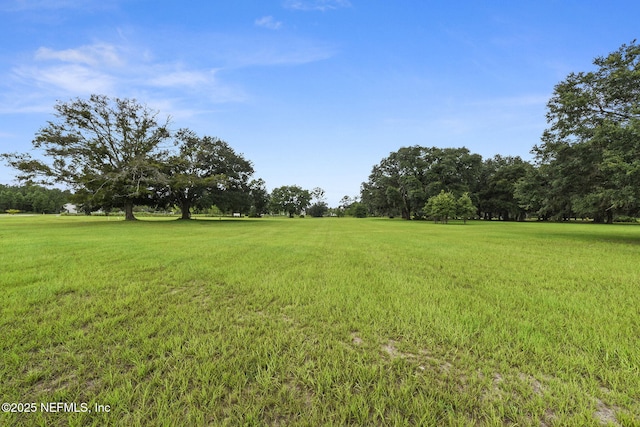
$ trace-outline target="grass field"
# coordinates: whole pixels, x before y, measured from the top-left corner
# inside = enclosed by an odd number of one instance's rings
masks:
[[[0,216],[0,398],[15,410],[36,409],[29,413],[1,412],[0,426],[178,425],[480,425],[557,426],[640,425],[640,226],[620,225],[474,222],[448,225],[397,220],[340,218],[203,220],[189,221],[146,220],[129,223],[104,217]],[[77,403],[77,411],[54,405],[50,402]]]

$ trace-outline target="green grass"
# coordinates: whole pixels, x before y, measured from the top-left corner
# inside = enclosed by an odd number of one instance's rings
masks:
[[[640,425],[640,226],[619,225],[476,222],[446,225],[399,220],[334,218],[172,221],[152,219],[130,223],[102,217],[0,216],[0,395],[3,402],[37,403],[37,413],[0,413],[0,425],[48,426],[123,425],[500,425],[539,426]],[[109,405],[109,413],[44,413],[40,403],[69,402]]]

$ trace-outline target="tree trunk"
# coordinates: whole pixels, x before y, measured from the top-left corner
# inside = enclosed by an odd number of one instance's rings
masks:
[[[402,218],[406,220],[410,220],[411,219],[409,210],[404,207],[402,207]]]
[[[191,219],[190,206],[190,202],[185,200],[183,200],[181,204],[181,220],[189,220]]]
[[[136,219],[133,213],[133,203],[128,201],[126,201],[124,206],[125,214],[125,220],[128,221],[135,221]]]

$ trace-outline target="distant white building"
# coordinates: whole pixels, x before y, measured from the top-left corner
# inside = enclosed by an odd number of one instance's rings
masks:
[[[73,204],[69,203],[68,203],[64,205],[63,208],[67,213],[72,214],[77,214],[77,206]]]

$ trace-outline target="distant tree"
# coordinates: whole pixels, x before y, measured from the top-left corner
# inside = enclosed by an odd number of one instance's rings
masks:
[[[348,215],[358,218],[365,218],[367,215],[367,210],[366,206],[362,203],[358,202],[353,202],[346,211]]]
[[[453,193],[442,190],[437,196],[433,196],[429,198],[423,210],[430,216],[434,218],[434,221],[440,221],[444,223],[448,223],[448,220],[456,215],[457,205],[456,200]]]
[[[333,210],[336,216],[341,217],[343,217],[349,209],[352,204],[357,202],[359,198],[355,197],[351,197],[346,195],[341,198],[339,205],[338,206],[338,207]]]
[[[368,181],[361,186],[361,201],[367,206],[368,210],[377,214],[394,215],[398,212],[405,220],[420,216],[428,198],[437,195],[440,191],[451,192],[458,195],[471,190],[476,185],[483,161],[479,154],[471,154],[467,148],[445,148],[413,146],[400,148],[397,152],[393,152],[374,167]]]
[[[558,219],[567,218],[571,215],[571,205],[569,195],[563,193],[560,188],[554,186],[553,168],[548,165],[544,164],[537,167],[531,167],[524,176],[519,179],[514,186],[514,196],[522,209],[530,214],[537,216],[538,220]]]
[[[322,217],[328,212],[329,208],[325,200],[325,191],[319,187],[315,187],[311,192],[312,199],[311,202],[311,206],[307,209],[307,213],[313,217]]]
[[[527,174],[534,166],[518,157],[497,155],[483,162],[483,167],[477,194],[479,209],[482,216],[489,220],[496,217],[502,220],[525,220],[526,212],[515,196],[516,183]]]
[[[315,187],[311,192],[312,199],[315,203],[324,202],[325,202],[325,190],[319,187]]]
[[[276,188],[272,191],[270,204],[272,211],[281,212],[286,212],[290,218],[293,218],[294,214],[299,214],[309,206],[312,196],[308,190],[305,190],[298,186],[294,185],[292,186],[284,186]]]
[[[55,107],[57,120],[38,131],[33,142],[34,148],[43,150],[50,162],[33,159],[27,154],[3,154],[9,165],[20,171],[19,179],[43,183],[57,182],[69,185],[76,194],[76,202],[97,207],[106,205],[124,207],[126,220],[134,220],[133,205],[150,203],[153,186],[160,180],[159,165],[163,153],[159,146],[169,138],[168,122],[158,123],[157,113],[131,99],[109,98],[102,95],[91,95],[88,100],[78,99],[68,102],[59,102]]]
[[[322,217],[327,213],[329,209],[328,206],[325,202],[317,202],[313,204],[307,209],[307,213],[313,217]]]
[[[252,203],[250,211],[250,216],[260,216],[268,212],[269,203],[270,197],[268,192],[266,188],[265,181],[261,179],[253,180],[249,183],[249,192],[251,199]]]
[[[474,217],[477,211],[477,209],[469,195],[466,191],[462,196],[460,196],[456,202],[456,216],[463,218],[465,225],[468,218]]]
[[[23,212],[52,213],[59,213],[63,211],[63,206],[71,200],[72,196],[68,190],[61,190],[56,188],[50,189],[37,185],[7,186],[0,184],[0,212],[10,209],[17,209]]]

